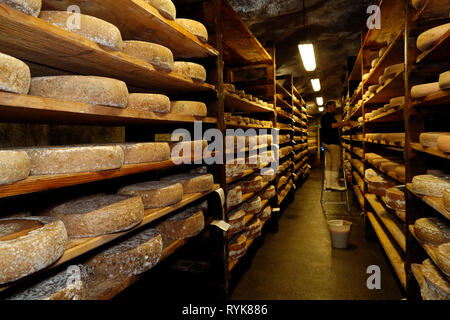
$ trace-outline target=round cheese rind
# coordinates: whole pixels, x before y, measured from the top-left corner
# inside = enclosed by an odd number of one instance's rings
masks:
[[[207,116],[207,108],[206,104],[201,102],[185,101],[174,101],[172,102],[171,103],[171,109],[170,113],[194,116],[205,117]]]
[[[448,281],[440,272],[429,259],[428,259],[423,262],[421,269],[424,281],[422,282],[421,293],[424,300],[450,300],[450,286]]]
[[[173,72],[176,73],[180,74],[186,77],[190,78],[203,82],[205,82],[207,77],[206,69],[201,65],[194,63],[188,62],[184,62],[176,61],[178,62],[174,62]]]
[[[67,174],[72,173],[91,172],[115,169],[122,167],[124,159],[124,155],[121,146],[93,146],[89,147],[83,146],[78,147],[44,147],[30,148],[22,149],[29,155],[31,162],[31,168],[30,175]]]
[[[84,300],[87,292],[87,284],[89,277],[86,268],[82,265],[70,265],[68,268],[48,277],[41,281],[33,285],[22,290],[7,298],[7,300]]]
[[[163,46],[157,44],[141,41],[129,40],[123,42],[122,52],[134,57],[141,59],[157,67],[165,70],[171,72],[173,69],[174,59],[173,54],[171,50]]]
[[[129,95],[127,105],[127,109],[142,111],[146,111],[160,113],[169,113],[171,107],[170,100],[167,96],[158,94],[149,94],[133,93]]]
[[[247,201],[240,206],[239,209],[245,211],[247,215],[248,214],[255,214],[261,211],[262,207],[262,202],[260,197],[258,196],[256,196]]]
[[[170,0],[143,0],[146,2],[150,4],[156,8],[162,16],[166,18],[171,20],[175,20],[176,18],[176,8],[172,1]]]
[[[88,196],[68,201],[40,213],[41,216],[48,216],[57,218],[63,221],[66,227],[69,238],[78,238],[91,237],[128,230],[139,224],[142,220],[144,216],[144,207],[141,198],[137,196],[111,195],[100,194]]]
[[[237,260],[243,256],[244,256],[246,252],[246,248],[247,238],[245,234],[246,233],[242,233],[237,235],[229,242],[229,261],[233,261]]]
[[[169,206],[178,203],[182,200],[183,196],[183,187],[180,183],[176,183],[161,181],[149,181],[126,186],[119,189],[118,193],[122,195],[136,196],[140,196],[144,205],[144,209],[155,208],[160,208]]]
[[[169,181],[178,182],[182,184],[184,193],[187,194],[205,192],[211,190],[214,184],[214,178],[212,174],[199,174],[187,173],[185,174],[181,174],[169,176],[165,177],[160,180],[165,181]]]
[[[417,39],[417,48],[422,52],[427,50],[431,48],[437,40],[438,41],[449,29],[450,31],[450,23],[446,23],[448,24],[441,25],[428,30],[419,35]]]
[[[405,194],[404,192],[396,188],[390,188],[386,190],[386,203],[387,207],[391,208],[391,209],[399,211],[406,211],[406,207]]]
[[[12,151],[4,150],[0,152],[0,185],[13,183],[24,179],[28,177],[30,173],[31,167],[31,162],[29,157],[27,153],[23,151]]]
[[[118,145],[122,148],[124,154],[124,164],[134,164],[145,163],[160,162],[164,161],[169,160],[171,155],[170,148],[168,143],[126,143]]]
[[[440,219],[433,217],[428,218],[421,218],[415,221],[414,227],[414,231],[416,236],[423,241],[430,243],[434,245],[439,245],[450,242],[450,228],[448,224]]]
[[[450,242],[447,242],[447,243],[440,245],[437,252],[436,257],[437,255],[437,262],[442,272],[449,278],[450,278]]]
[[[439,85],[441,90],[445,90],[450,89],[450,71],[448,71],[441,74],[440,73],[439,81]]]
[[[50,76],[48,77],[36,77],[31,79],[30,95],[39,96],[67,101],[109,106],[113,107],[126,108],[128,101],[128,90],[126,84],[122,81],[110,78],[91,76]]]
[[[274,185],[270,186],[265,190],[260,193],[260,196],[262,200],[269,200],[276,196],[276,190]]]
[[[260,221],[264,222],[268,221],[271,217],[272,209],[270,206],[267,206],[261,211],[260,212],[257,216],[260,220]]]
[[[228,189],[226,197],[226,202],[228,207],[232,207],[237,205],[241,203],[242,201],[242,188],[239,186],[235,186],[237,185],[233,186],[230,186]]]
[[[450,135],[450,133],[440,132],[427,132],[425,133],[420,134],[420,142],[423,147],[436,147],[437,145],[437,141],[440,135]]]
[[[240,181],[235,184],[240,185],[244,194],[248,193],[257,192],[261,190],[263,186],[263,180],[262,176],[256,175],[258,176],[251,176]]]
[[[227,221],[229,225],[230,223],[230,228],[228,229],[228,233],[229,237],[236,234],[241,232],[244,231],[245,227],[245,212],[242,210],[238,210],[231,211],[227,216]]]
[[[425,97],[431,94],[438,92],[440,89],[439,82],[433,82],[435,83],[430,83],[413,86],[411,89],[411,98],[416,99],[424,98]]]
[[[4,91],[16,93],[21,94],[26,94],[29,92],[31,80],[31,74],[28,65],[20,60],[6,54],[0,53],[0,91]]]
[[[414,176],[412,183],[415,192],[424,195],[438,197],[442,197],[444,190],[450,188],[450,178],[447,176],[424,175]]]
[[[262,227],[262,223],[260,219],[255,217],[252,221],[250,221],[247,225],[245,229],[245,233],[247,240],[251,240],[256,238],[260,236],[261,235]]]
[[[446,189],[443,194],[443,198],[444,206],[446,209],[446,210],[450,212],[450,188],[448,189]]]
[[[39,16],[42,4],[42,0],[0,0],[0,3],[3,3],[20,11],[26,14],[27,14],[31,15],[35,17]]]
[[[176,22],[179,24],[188,31],[198,37],[202,42],[207,43],[208,41],[208,32],[205,26],[201,23],[197,21],[189,19],[176,19]]]
[[[367,178],[368,190],[369,192],[380,196],[385,196],[386,194],[386,190],[392,187],[396,184],[388,180],[386,180],[380,176],[375,176],[377,177],[373,177]]]
[[[70,24],[73,18],[73,13],[64,11],[41,11],[39,18],[44,20],[56,26],[79,35],[99,44],[110,48],[119,51],[122,49],[123,45],[121,34],[117,27],[110,23],[95,17],[83,14],[80,14],[80,25],[78,26],[74,25],[73,28]]]
[[[163,246],[162,237],[158,230],[154,228],[150,228],[141,232],[126,240],[110,247],[104,251],[88,260],[85,264],[89,272],[92,277],[109,279],[118,278],[124,278],[144,273],[149,270],[158,263],[161,256]]]
[[[157,228],[161,233],[163,241],[164,247],[173,242],[180,239],[185,239],[193,237],[197,235],[204,229],[205,225],[205,221],[204,216],[202,210],[198,207],[192,207],[174,215],[162,222],[158,224]]]
[[[450,153],[450,133],[445,133],[447,134],[440,135],[437,139],[436,144],[439,150],[446,153]]]
[[[395,170],[397,178],[402,179],[406,179],[406,167],[404,165],[401,165],[397,166]]]
[[[33,221],[42,224],[40,228],[32,230],[26,234],[10,240],[0,240],[0,284],[11,282],[27,276],[48,266],[60,258],[64,251],[68,240],[66,229],[63,222],[53,218],[47,217],[23,217],[19,218],[3,219],[0,221],[7,224],[0,225],[1,230],[5,228],[8,235],[8,222],[12,223],[18,220],[23,221]]]

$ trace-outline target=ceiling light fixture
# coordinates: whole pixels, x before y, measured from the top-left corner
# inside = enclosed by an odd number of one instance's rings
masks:
[[[309,43],[304,43],[306,44],[299,44],[298,46],[303,63],[304,67],[305,67],[306,71],[314,71],[316,68],[316,63],[314,49],[313,44]]]
[[[321,90],[321,88],[320,79],[311,79],[311,83],[314,91],[317,92]]]
[[[323,112],[324,111],[324,107],[319,107],[318,110],[319,112]]]
[[[324,97],[317,97],[316,99],[317,103],[319,106],[323,106],[324,103],[323,98]]]

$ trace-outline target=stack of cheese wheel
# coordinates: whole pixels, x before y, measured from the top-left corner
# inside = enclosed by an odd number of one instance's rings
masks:
[[[204,229],[205,225],[205,220],[203,212],[201,206],[195,206],[184,210],[174,215],[162,222],[158,224],[157,228],[161,233],[163,241],[164,247],[166,247],[173,242],[177,240],[183,239],[187,239],[193,237],[197,235]]]
[[[405,193],[401,190],[397,188],[388,188],[386,191],[386,206],[394,210],[399,211],[406,211],[406,206]]]
[[[147,181],[139,183],[125,186],[119,189],[118,193],[122,195],[135,196],[141,197],[145,209],[166,207],[180,202],[183,198],[183,186],[179,183],[175,183],[168,181]]]
[[[414,177],[412,182],[413,186],[415,192],[422,195],[442,198],[445,190],[450,188],[450,176],[422,175]]]
[[[119,29],[115,26],[107,22],[92,16],[81,14],[79,15],[80,25],[74,28],[67,22],[71,20],[73,13],[64,11],[41,11],[38,17],[58,27],[79,35],[92,41],[115,50],[120,51],[123,46],[123,41]]]
[[[240,233],[240,232],[244,231],[245,227],[245,212],[242,210],[238,209],[230,212],[227,216],[227,221],[230,226],[228,230],[228,237],[230,238],[236,234]]]
[[[163,244],[161,235],[157,229],[149,228],[131,237],[126,240],[114,245],[103,251],[99,254],[89,259],[85,264],[91,277],[95,279],[114,279],[126,278],[144,273],[149,270],[158,263],[162,252]]]
[[[227,187],[226,199],[227,207],[232,207],[237,205],[241,203],[243,194],[241,186],[237,185],[231,185]]]
[[[188,194],[205,192],[211,190],[214,185],[214,179],[212,174],[203,174],[185,173],[183,174],[179,174],[165,177],[160,180],[164,181],[168,181],[182,184],[184,194]]]
[[[89,276],[85,266],[83,265],[71,265],[71,266],[36,283],[31,286],[21,290],[8,297],[8,300],[85,300],[87,293],[87,284],[89,280]]]
[[[66,247],[68,239],[66,229],[62,221],[49,217],[20,217],[0,220],[0,284],[3,284],[15,281],[40,270],[50,265],[60,258]]]
[[[229,243],[229,248],[228,246],[229,252],[229,256],[228,258],[230,262],[235,261],[239,259],[245,255],[246,251],[247,238],[244,232],[240,234],[237,234]]]
[[[40,215],[53,217],[59,219],[64,222],[69,238],[76,238],[93,237],[128,230],[134,227],[140,223],[144,216],[144,206],[141,197],[137,196],[114,195],[98,194],[96,195],[88,196],[68,201],[41,212]]]

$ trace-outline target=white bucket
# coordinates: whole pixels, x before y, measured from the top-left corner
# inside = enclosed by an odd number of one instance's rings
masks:
[[[328,222],[329,228],[331,235],[332,245],[334,248],[343,249],[347,248],[348,244],[349,234],[350,236],[351,227],[352,223],[348,221],[342,220],[331,220],[329,221]]]

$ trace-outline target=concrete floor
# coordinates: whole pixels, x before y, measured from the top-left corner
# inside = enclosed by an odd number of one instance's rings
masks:
[[[332,249],[326,217],[322,212],[320,201],[322,177],[320,169],[315,169],[302,187],[297,190],[294,201],[288,205],[279,219],[277,232],[266,234],[262,244],[248,262],[243,262],[244,270],[236,270],[237,284],[232,293],[232,299],[245,300],[357,300],[394,300],[403,299],[404,293],[378,241],[366,241],[364,237],[364,228],[359,208],[352,204],[352,214],[348,217],[353,223],[349,249],[344,250]],[[381,290],[368,290],[366,283],[369,276],[366,271],[370,265],[378,265],[381,270]],[[343,211],[335,207],[331,215]]]

